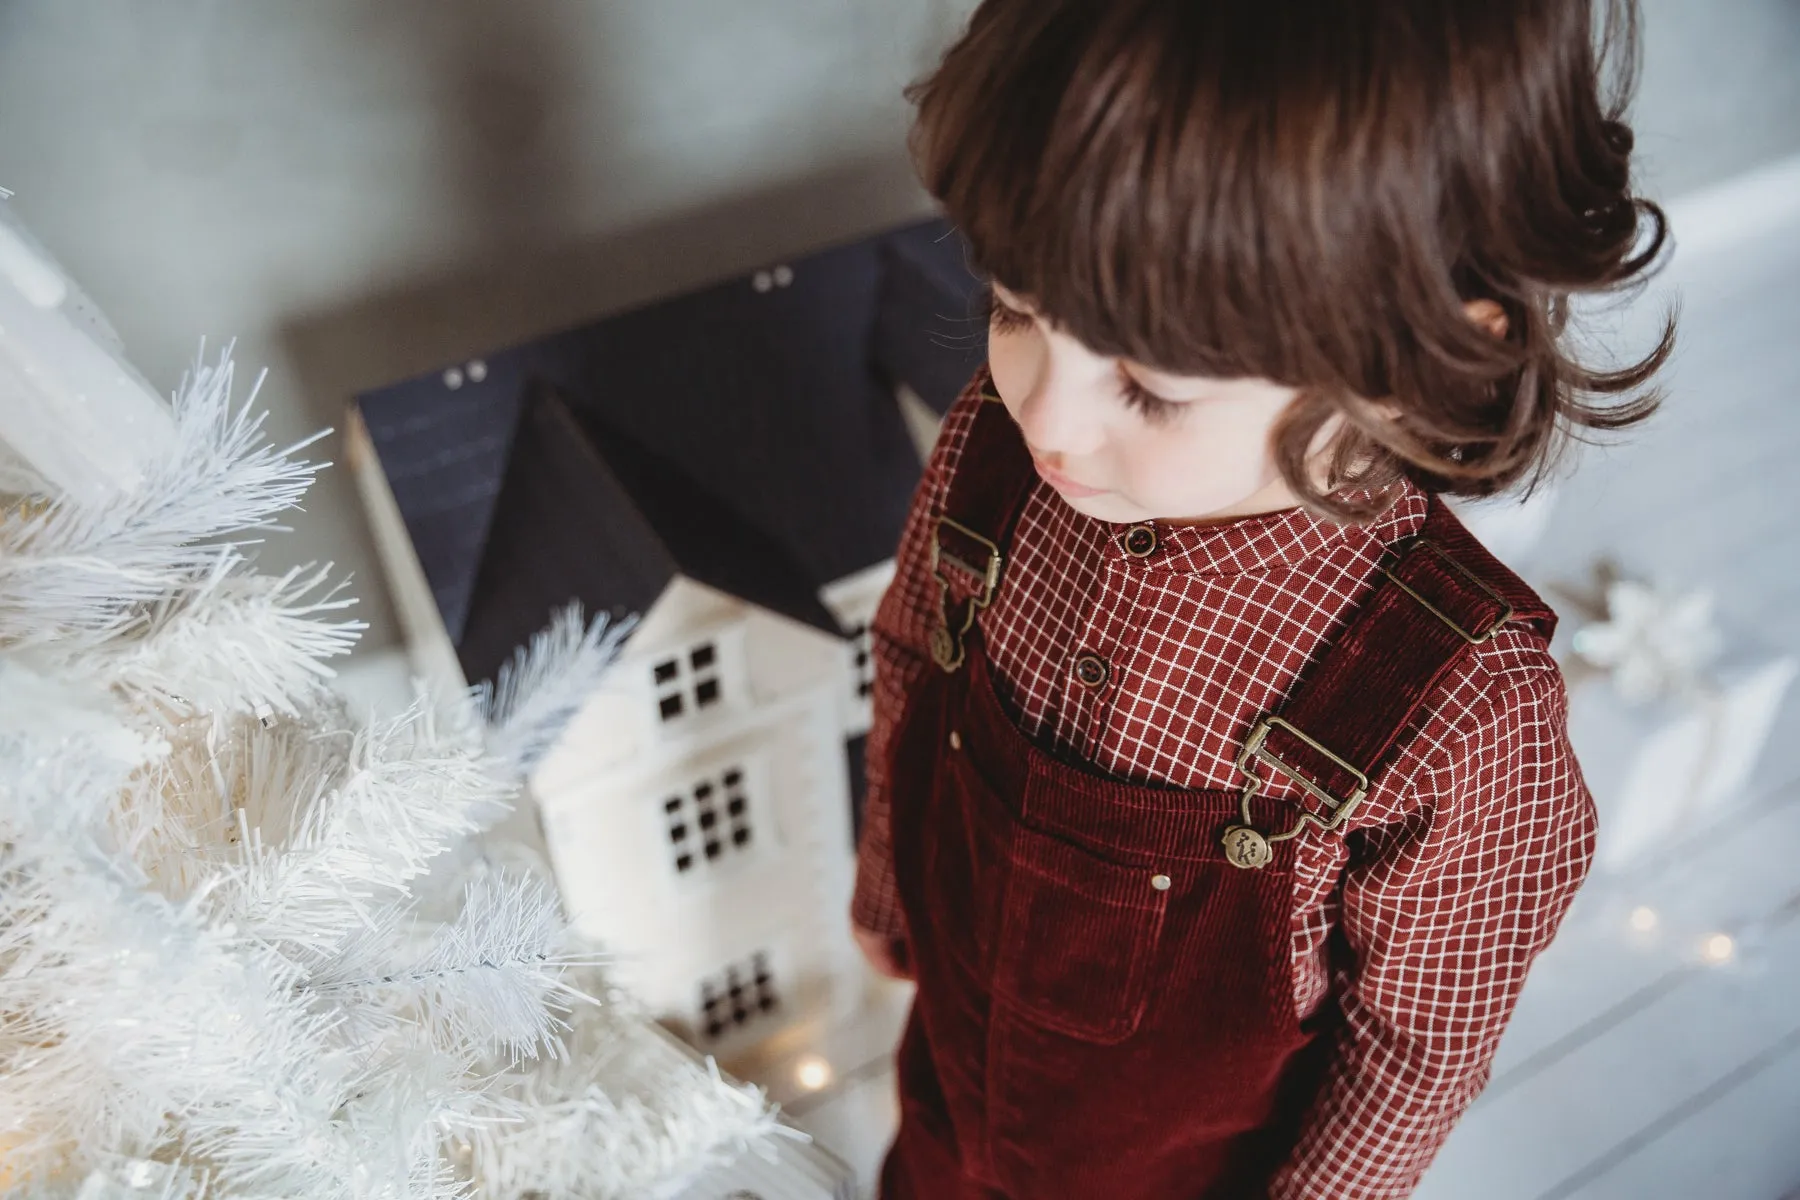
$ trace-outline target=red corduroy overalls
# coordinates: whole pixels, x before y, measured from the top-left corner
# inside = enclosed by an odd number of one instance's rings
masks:
[[[895,734],[890,780],[894,866],[920,989],[897,1057],[902,1124],[883,1171],[883,1200],[1250,1200],[1292,1146],[1326,1065],[1335,1005],[1303,1022],[1296,1017],[1291,969],[1293,840],[1283,835],[1312,823],[1332,835],[1369,786],[1365,772],[1381,765],[1431,687],[1480,639],[1510,620],[1553,621],[1533,593],[1483,551],[1440,503],[1350,624],[1305,675],[1276,720],[1261,720],[1246,738],[1245,775],[1283,776],[1302,797],[1280,803],[1239,791],[1167,789],[1118,781],[1044,751],[1021,734],[994,691],[976,617],[1001,584],[1003,547],[1036,474],[1003,406],[988,403],[975,421],[934,542],[946,618],[932,645],[939,666],[912,698]]]

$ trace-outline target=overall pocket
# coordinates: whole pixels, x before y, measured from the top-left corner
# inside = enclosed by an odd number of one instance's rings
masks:
[[[1116,862],[1021,824],[1014,827],[995,961],[993,988],[996,998],[1033,1024],[1085,1041],[1107,1044],[1123,1041],[1137,1029],[1149,998],[1151,973],[1170,893],[1153,887],[1151,869]]]

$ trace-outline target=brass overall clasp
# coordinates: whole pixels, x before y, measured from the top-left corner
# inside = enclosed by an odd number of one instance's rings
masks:
[[[1228,861],[1239,868],[1254,869],[1266,866],[1273,857],[1273,844],[1296,837],[1309,822],[1326,832],[1337,830],[1368,794],[1370,782],[1365,773],[1280,716],[1265,716],[1256,723],[1238,758],[1237,767],[1246,778],[1240,798],[1240,822],[1228,826],[1222,839]],[[1258,763],[1266,763],[1272,771],[1288,777],[1324,806],[1328,815],[1322,816],[1302,807],[1294,824],[1282,833],[1266,834],[1256,828],[1249,806],[1264,784],[1255,768]],[[1349,774],[1357,785],[1349,795],[1341,798],[1322,788],[1272,752],[1266,744],[1271,731],[1282,729]]]
[[[978,612],[991,604],[1000,582],[1003,560],[1000,548],[991,540],[949,517],[938,520],[932,543],[931,571],[940,591],[940,624],[931,633],[930,647],[934,662],[947,673],[954,673],[966,660],[966,638],[973,626]],[[977,590],[968,599],[957,601],[943,569],[945,565],[955,567],[977,583]],[[945,533],[950,533],[976,551],[985,551],[985,562],[977,566],[962,547],[951,549],[945,546]]]

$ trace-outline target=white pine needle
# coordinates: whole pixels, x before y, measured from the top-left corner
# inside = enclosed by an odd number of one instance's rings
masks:
[[[556,1037],[567,1027],[562,1015],[582,999],[563,979],[567,969],[585,960],[565,952],[566,934],[554,894],[538,882],[483,875],[468,883],[461,913],[451,922],[437,926],[425,939],[409,938],[397,928],[378,929],[349,940],[331,960],[312,970],[301,989],[316,1002],[375,1007],[390,1017],[419,1023],[443,1052],[473,1059],[499,1055],[512,1059],[560,1051]]]
[[[533,637],[529,646],[520,648],[500,670],[494,687],[483,682],[474,690],[479,711],[489,727],[488,750],[511,779],[522,779],[556,740],[569,721],[591,695],[633,627],[633,620],[612,621],[603,613],[584,625],[581,606],[575,602],[556,613],[550,626]]]
[[[110,636],[133,623],[137,607],[160,599],[205,570],[216,551],[208,539],[272,528],[274,515],[298,505],[318,467],[291,456],[323,433],[283,449],[269,445],[263,433],[264,414],[251,409],[261,377],[242,406],[232,403],[234,370],[228,346],[213,366],[200,359],[173,398],[176,435],[171,449],[147,465],[139,487],[102,504],[86,505],[69,498],[46,498],[0,522],[0,644],[31,645],[71,638],[87,641]]]
[[[511,790],[498,782],[486,762],[458,740],[440,744],[425,714],[416,708],[396,721],[378,722],[359,732],[326,734],[339,748],[340,770],[311,789],[297,783],[267,797],[253,778],[242,784],[252,834],[242,847],[243,869],[231,882],[242,917],[269,941],[326,950],[358,927],[368,927],[371,908],[403,899],[436,858],[483,825],[489,814],[505,803]]]
[[[686,1061],[624,1009],[600,1005],[576,1011],[565,1059],[538,1059],[503,1077],[508,1093],[522,1103],[526,1116],[517,1122],[479,1126],[465,1132],[482,1195],[513,1200],[537,1195],[619,1200],[672,1196],[700,1172],[786,1133],[758,1088],[724,1081],[710,1059],[703,1064]]]
[[[117,687],[144,694],[149,701],[211,714],[252,713],[265,720],[275,714],[298,717],[301,707],[317,698],[335,673],[323,660],[349,654],[366,625],[363,621],[321,619],[355,605],[355,599],[342,596],[344,581],[327,586],[331,567],[298,567],[276,577],[245,573],[241,557],[228,550],[220,554],[212,571],[200,582],[153,608],[140,632],[111,644],[95,661]]]

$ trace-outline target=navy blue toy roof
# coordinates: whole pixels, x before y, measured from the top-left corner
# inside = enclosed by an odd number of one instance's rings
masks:
[[[891,555],[920,467],[893,397],[892,382],[905,382],[941,413],[985,357],[985,328],[969,316],[978,284],[965,268],[962,243],[944,224],[933,220],[791,261],[780,285],[746,276],[484,357],[486,375],[453,390],[435,373],[361,395],[359,407],[448,630],[470,680],[485,678],[561,604],[577,598],[591,611],[641,612],[679,572],[825,630],[837,628],[817,598],[819,588]]]

